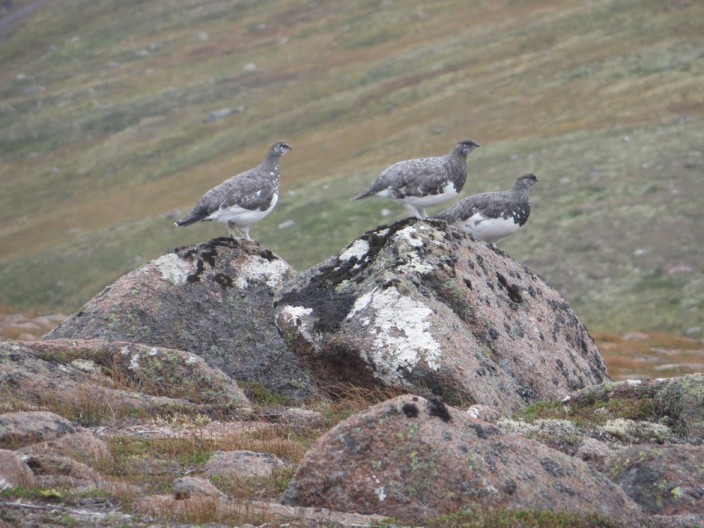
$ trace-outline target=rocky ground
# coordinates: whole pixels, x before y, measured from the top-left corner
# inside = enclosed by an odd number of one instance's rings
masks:
[[[439,223],[407,220],[369,232],[323,264],[299,273],[257,243],[221,239],[173,252],[121,278],[40,340],[0,340],[0,526],[288,525],[297,526],[429,525],[434,526],[704,526],[704,375],[694,374],[666,379],[612,382],[590,335],[557,292],[506,255]]]

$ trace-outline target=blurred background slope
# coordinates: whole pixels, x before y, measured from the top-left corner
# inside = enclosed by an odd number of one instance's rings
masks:
[[[518,175],[532,170],[541,180],[533,190],[533,214],[525,230],[499,246],[559,289],[593,331],[656,330],[698,336],[704,319],[704,3],[697,1],[627,0],[423,1],[247,1],[13,0],[0,7],[0,305],[9,310],[72,311],[122,274],[176,246],[198,243],[227,233],[223,226],[202,224],[176,230],[172,221],[188,212],[203,192],[231,175],[258,164],[272,141],[285,138],[295,150],[282,161],[282,196],[274,213],[252,228],[252,236],[301,270],[327,257],[370,228],[402,218],[406,210],[384,200],[348,201],[384,168],[399,159],[444,154],[460,139],[472,138],[483,144],[469,159],[469,177],[462,195],[508,188]]]

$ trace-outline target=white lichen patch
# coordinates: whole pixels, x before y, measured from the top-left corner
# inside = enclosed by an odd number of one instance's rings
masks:
[[[392,287],[381,291],[377,289],[358,298],[346,319],[349,320],[364,311],[372,312],[360,319],[367,328],[373,344],[363,352],[363,358],[373,367],[375,376],[392,385],[403,383],[404,372],[409,371],[422,362],[435,371],[439,369],[442,349],[430,331],[431,325],[428,319],[434,312],[424,304],[410,297],[401,295],[396,288]]]
[[[193,271],[190,263],[182,259],[174,253],[169,253],[153,261],[153,263],[159,271],[163,279],[177,286],[185,284],[187,280],[187,278]]]
[[[377,288],[357,298],[352,308],[346,317],[346,321],[352,319],[358,313],[365,309],[371,301],[373,294],[379,289]]]
[[[140,354],[136,353],[131,357],[130,362],[128,368],[131,370],[136,370],[140,368],[140,364],[139,362],[140,358]]]
[[[313,309],[300,306],[287,305],[281,311],[281,317],[285,323],[292,327],[296,327],[298,332],[306,341],[312,345],[314,350],[318,351],[323,338],[320,334],[313,329],[314,321],[312,317]]]
[[[411,273],[426,274],[431,272],[434,268],[430,263],[423,261],[421,256],[413,250],[425,246],[424,238],[420,235],[416,226],[408,226],[403,229],[398,231],[395,236],[394,240],[398,243],[409,246],[409,249],[403,251],[406,258],[406,262],[396,268],[400,271],[407,273]],[[425,226],[420,224],[419,229],[425,230],[429,229]]]
[[[90,360],[82,359],[76,359],[71,361],[71,365],[75,367],[84,372],[96,374],[100,372],[99,368],[94,361]]]
[[[298,306],[286,305],[282,311],[282,314],[290,321],[294,321],[299,318],[302,318],[313,313],[313,308],[307,308],[302,306]]]
[[[672,430],[665,425],[657,423],[631,420],[629,419],[617,418],[608,421],[603,425],[598,428],[598,430],[611,436],[627,442],[663,442],[671,440],[673,436]]]
[[[289,268],[288,264],[284,261],[280,259],[269,260],[258,256],[249,256],[241,265],[238,270],[239,272],[235,282],[236,286],[243,289],[248,287],[250,283],[259,283],[264,282],[270,287],[275,288],[281,285],[284,281]]]
[[[360,239],[353,242],[344,252],[339,255],[340,260],[348,261],[355,257],[359,262],[368,253],[369,249],[369,245],[367,241]]]
[[[422,274],[426,274],[431,272],[434,268],[430,263],[422,261],[420,256],[415,253],[409,253],[408,258],[406,263],[397,267],[397,269],[402,271],[406,273],[411,272]]]
[[[416,248],[424,246],[424,241],[418,233],[415,227],[411,225],[404,228],[396,232],[395,236],[395,240],[402,240],[412,247]]]
[[[148,353],[149,356],[154,356],[158,355],[159,351],[159,349],[155,347],[152,347]]]

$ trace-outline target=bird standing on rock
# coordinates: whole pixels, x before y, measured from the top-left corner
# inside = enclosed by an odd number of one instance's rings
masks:
[[[447,156],[407,160],[396,163],[385,169],[367,189],[353,198],[354,201],[375,195],[383,198],[390,198],[401,203],[418,218],[426,218],[427,214],[424,208],[442,204],[457,196],[464,186],[467,175],[466,157],[480,144],[470,139],[458,142]]]
[[[496,192],[481,193],[464,198],[447,210],[434,217],[441,219],[472,235],[477,240],[493,243],[516,232],[527,222],[530,212],[529,188],[539,180],[531,173],[519,177],[511,190]]]
[[[286,142],[278,141],[271,146],[263,162],[256,167],[231,177],[204,194],[189,216],[175,223],[176,226],[186,226],[199,221],[214,221],[227,225],[230,238],[236,238],[232,229],[237,228],[242,234],[245,240],[251,240],[248,226],[261,220],[271,212],[278,201],[280,174],[280,158],[292,149]]]

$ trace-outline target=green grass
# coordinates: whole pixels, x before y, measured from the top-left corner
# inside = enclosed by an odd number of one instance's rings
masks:
[[[380,7],[378,2],[314,4],[290,1],[253,3],[164,1],[159,3],[67,0],[61,10],[45,5],[10,32],[0,49],[0,305],[30,311],[74,310],[116,278],[173,247],[201,242],[224,233],[223,226],[201,225],[175,230],[172,220],[186,213],[204,191],[231,174],[258,164],[271,141],[285,137],[295,148],[283,161],[283,192],[275,213],[251,229],[254,236],[301,270],[340,250],[366,230],[403,217],[404,209],[380,200],[348,201],[384,167],[403,158],[446,153],[457,139],[474,138],[483,145],[470,159],[470,176],[464,194],[508,187],[523,172],[534,171],[542,181],[534,190],[534,212],[526,230],[500,246],[550,281],[593,329],[616,331],[639,329],[681,331],[704,321],[703,231],[704,145],[704,6],[695,2],[675,6],[652,0],[564,2],[411,2]],[[235,110],[227,118],[205,124],[204,117],[223,107]],[[45,87],[43,92],[25,93],[32,84]],[[288,230],[276,227],[288,219],[295,222]]]

